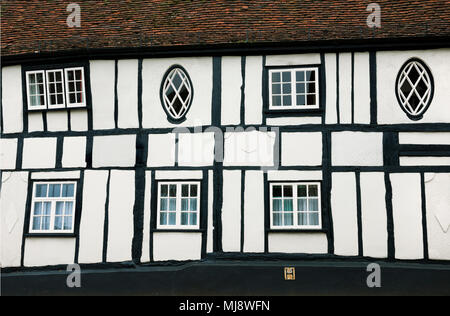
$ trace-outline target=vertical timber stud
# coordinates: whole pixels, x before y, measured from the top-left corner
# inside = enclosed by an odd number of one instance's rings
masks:
[[[370,107],[371,125],[376,125],[377,123],[377,64],[376,53],[375,51],[371,51],[369,55],[370,71]]]
[[[323,133],[323,160],[322,164],[323,172],[323,186],[322,190],[323,210],[323,219],[324,227],[327,231],[328,245],[328,254],[334,254],[334,239],[333,222],[331,204],[332,177],[331,168],[331,132],[327,131]]]
[[[132,260],[136,263],[140,263],[142,254],[143,234],[144,216],[145,194],[145,168],[147,160],[148,144],[148,137],[146,133],[139,132],[136,139],[136,157],[135,180],[135,202],[133,211],[134,227],[134,234],[132,242]]]

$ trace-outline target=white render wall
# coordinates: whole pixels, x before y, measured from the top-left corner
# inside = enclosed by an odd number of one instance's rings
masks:
[[[56,152],[57,138],[51,138],[47,137],[45,138],[25,138],[23,147],[22,168],[25,169],[34,169],[49,168],[47,169],[55,168],[56,160]]]
[[[2,170],[15,169],[16,165],[17,148],[18,144],[18,139],[0,139],[0,169]]]
[[[33,237],[31,238],[26,238],[25,242],[24,261],[24,267],[52,266],[51,265],[73,264],[75,257],[75,250],[76,238],[41,238]]]
[[[312,254],[324,254],[328,252],[328,243],[327,239],[326,234],[322,233],[306,233],[269,233],[269,252],[274,253],[289,253]]]
[[[191,260],[201,260],[201,248],[202,238],[201,233],[194,233],[190,232],[182,233],[177,233],[159,232],[154,234],[154,261],[165,261],[174,260],[178,261]]]
[[[265,235],[264,226],[264,196],[260,193],[264,191],[264,179],[262,171],[245,171],[245,186],[241,194],[244,194],[244,252],[255,253],[264,252],[264,239]]]
[[[118,103],[118,128],[139,128],[138,115],[138,59],[134,60],[119,60],[118,65],[117,91]]]
[[[136,135],[118,135],[114,136],[95,136],[93,143],[93,168],[104,167],[130,167],[135,165],[136,155]]]
[[[23,131],[23,109],[22,86],[22,74],[21,66],[10,66],[6,67],[2,67],[2,107],[3,133],[15,133]]]
[[[94,129],[113,129],[115,126],[114,116],[115,96],[115,60],[96,60],[94,61],[90,61],[90,76],[92,95],[92,102],[93,124]]]
[[[222,246],[224,252],[239,252],[241,249],[241,195],[243,191],[241,187],[241,171],[223,171],[223,186],[222,190],[223,194],[222,221]]]

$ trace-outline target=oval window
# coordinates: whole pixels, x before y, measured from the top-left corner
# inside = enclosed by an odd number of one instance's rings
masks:
[[[432,101],[434,92],[434,86],[433,77],[431,72],[424,62],[415,58],[407,61],[401,69],[397,78],[396,87],[396,93],[398,101],[402,109],[411,120],[420,120],[428,109]]]
[[[189,76],[183,67],[176,65],[169,68],[164,77],[161,87],[161,100],[164,109],[168,116],[168,120],[174,123],[180,123],[185,120],[185,116],[190,108],[193,98],[193,87]]]

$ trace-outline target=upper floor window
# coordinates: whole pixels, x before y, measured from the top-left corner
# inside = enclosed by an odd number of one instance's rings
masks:
[[[321,194],[320,183],[316,182],[310,183],[270,183],[270,196],[271,204],[270,208],[271,214],[271,229],[319,229],[322,227],[321,214]]]
[[[319,108],[319,91],[318,68],[296,68],[292,69],[273,69],[269,70],[269,110],[275,110],[300,109],[315,109]]]
[[[413,58],[405,63],[401,69],[397,78],[396,91],[397,98],[400,105],[403,110],[411,120],[419,120],[423,118],[423,116],[429,107],[432,101],[434,92],[434,85],[432,73],[425,63],[419,59]]]
[[[76,199],[76,182],[67,181],[67,182],[34,182],[33,192],[30,221],[30,233],[73,233],[74,229],[74,218]]]
[[[160,182],[158,188],[158,228],[163,229],[199,229],[199,216],[200,182]]]
[[[54,69],[49,70],[27,71],[26,74],[27,97],[28,105],[28,110],[41,110],[52,109],[71,108],[86,107],[86,97],[84,71],[84,67],[74,67],[76,68]]]
[[[175,65],[170,68],[165,75],[161,87],[161,101],[170,121],[174,123],[180,123],[184,120],[193,100],[193,86],[189,76],[185,70],[181,66]]]

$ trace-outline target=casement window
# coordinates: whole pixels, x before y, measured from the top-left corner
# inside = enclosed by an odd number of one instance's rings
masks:
[[[321,186],[319,182],[314,182],[308,183],[301,182],[297,183],[270,183],[270,201],[271,229],[322,229],[321,210]]]
[[[77,68],[53,69],[49,70],[29,71],[26,72],[27,99],[28,105],[28,110],[45,110],[69,108],[75,108],[86,107],[86,97],[84,71],[84,67],[75,67]]]
[[[200,186],[200,182],[160,182],[158,185],[158,208],[157,221],[159,229],[199,229]]]
[[[30,219],[30,227],[29,232],[38,234],[41,233],[74,233],[74,220],[76,201],[76,191],[77,183],[72,181],[63,181],[61,182],[35,182],[33,186],[33,192]]]
[[[285,110],[318,109],[319,107],[319,91],[318,68],[299,68],[287,69],[269,69],[269,110]]]

